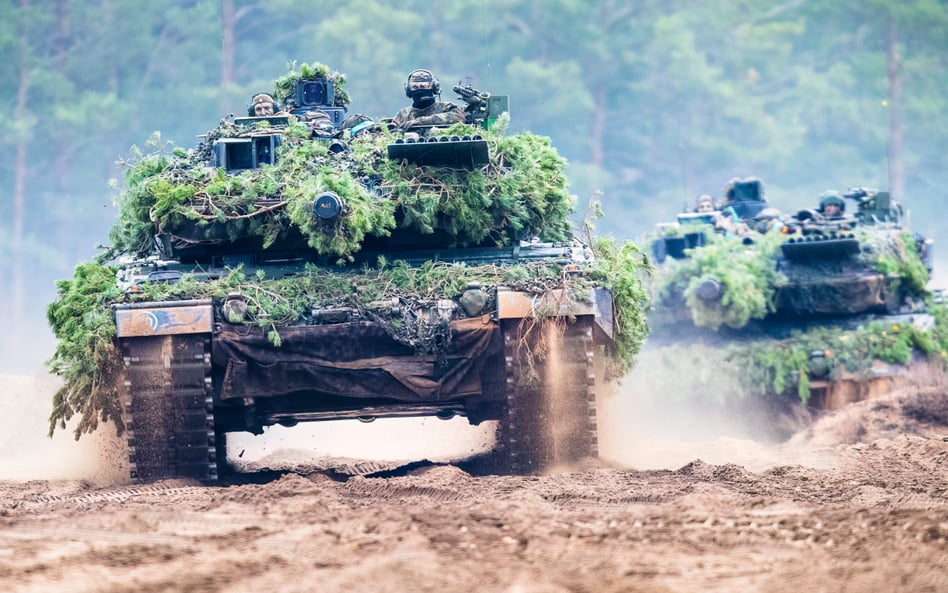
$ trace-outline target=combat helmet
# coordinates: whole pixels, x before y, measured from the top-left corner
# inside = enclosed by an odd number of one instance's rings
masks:
[[[845,212],[845,202],[844,200],[838,191],[830,190],[821,193],[818,211],[823,214],[826,205],[835,204],[839,206],[841,214]]]
[[[424,69],[416,69],[409,73],[407,80],[404,86],[406,96],[413,99],[417,96],[426,95],[435,95],[440,94],[440,83],[438,79],[430,70]],[[422,86],[418,88],[412,89],[412,83],[419,83],[423,84],[427,83],[427,86]]]
[[[352,138],[364,133],[373,132],[377,132],[381,130],[379,124],[366,115],[362,114],[352,114],[345,119],[342,124],[342,131]]]

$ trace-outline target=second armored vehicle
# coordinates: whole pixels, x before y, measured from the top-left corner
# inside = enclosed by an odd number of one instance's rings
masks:
[[[730,347],[733,363],[742,369],[748,388],[778,393],[793,388],[803,401],[819,407],[873,390],[877,379],[888,381],[901,363],[939,351],[928,335],[935,322],[929,310],[932,295],[926,286],[932,269],[932,242],[906,229],[903,209],[887,192],[860,188],[838,195],[834,191],[824,196],[819,207],[801,209],[792,216],[784,216],[767,204],[759,179],[732,180],[725,190],[725,198],[714,211],[682,213],[676,223],[662,225],[652,244],[653,255],[663,264],[655,290],[656,301],[651,321],[655,343],[680,343],[684,334],[693,342],[704,339]],[[856,206],[853,215],[845,212],[846,201]]]

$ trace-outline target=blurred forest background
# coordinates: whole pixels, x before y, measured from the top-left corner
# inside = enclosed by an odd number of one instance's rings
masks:
[[[948,9],[945,0],[720,0],[704,3],[669,0],[455,0],[448,2],[409,0],[266,0],[0,0],[0,99],[7,110],[0,127],[0,301],[4,320],[0,340],[0,372],[37,373],[55,345],[45,320],[45,307],[55,296],[54,280],[72,277],[74,265],[94,258],[117,216],[110,179],[122,179],[121,159],[158,129],[164,139],[189,148],[226,113],[241,115],[252,93],[270,89],[292,62],[321,62],[347,75],[352,112],[385,118],[407,104],[402,85],[411,68],[429,67],[441,78],[444,100],[455,100],[450,87],[468,76],[480,90],[509,95],[513,130],[548,135],[568,162],[572,189],[582,205],[600,194],[605,214],[598,231],[635,240],[705,192],[718,196],[730,177],[760,176],[772,204],[789,210],[814,205],[822,190],[863,186],[892,190],[912,211],[912,228],[938,240],[948,228],[942,199],[948,179]]]

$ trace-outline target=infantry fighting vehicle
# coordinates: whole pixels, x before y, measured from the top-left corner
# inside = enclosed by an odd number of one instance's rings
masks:
[[[818,208],[806,208],[785,216],[768,205],[759,179],[733,179],[724,190],[725,198],[713,212],[683,212],[675,223],[661,225],[650,246],[655,259],[661,266],[651,321],[655,345],[693,343],[714,342],[721,353],[730,345],[733,363],[741,368],[749,389],[767,392],[796,391],[800,398],[816,407],[834,406],[877,388],[873,383],[888,382],[901,363],[936,350],[931,340],[920,336],[930,333],[934,320],[928,311],[929,291],[926,286],[932,267],[932,241],[906,230],[904,209],[887,192],[860,188],[841,194],[829,191]],[[834,202],[842,209],[830,216],[823,207]],[[845,213],[846,202],[855,205],[853,214]]]
[[[260,433],[269,425],[328,420],[423,416],[465,417],[473,424],[495,419],[499,424],[496,469],[505,472],[532,472],[550,463],[574,461],[597,454],[595,376],[617,339],[612,292],[591,270],[596,265],[590,246],[574,238],[566,217],[572,205],[560,169],[563,163],[544,139],[535,136],[509,137],[488,129],[506,109],[506,101],[463,85],[455,89],[468,106],[468,121],[449,129],[407,135],[363,116],[349,117],[341,79],[326,69],[278,80],[277,98],[292,110],[270,116],[229,118],[192,151],[144,158],[128,176],[123,209],[124,226],[112,233],[124,256],[117,270],[122,295],[113,306],[116,340],[122,359],[122,402],[134,481],[182,476],[214,480],[226,466],[225,434],[232,432]]]

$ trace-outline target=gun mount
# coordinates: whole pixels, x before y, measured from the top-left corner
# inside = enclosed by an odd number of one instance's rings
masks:
[[[461,81],[452,89],[465,104],[465,122],[472,125],[477,125],[489,130],[501,114],[509,111],[509,97],[505,95],[493,95],[482,92],[474,88],[471,80]]]
[[[901,204],[893,199],[890,192],[864,188],[852,188],[843,193],[843,197],[857,202],[857,211],[855,215],[859,222],[865,224],[881,224],[890,223],[896,226],[901,225],[904,215],[904,211]]]

